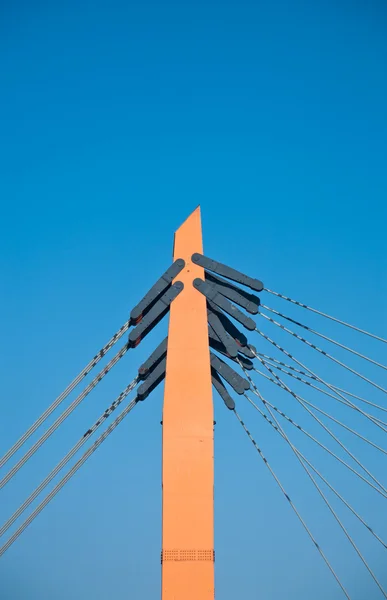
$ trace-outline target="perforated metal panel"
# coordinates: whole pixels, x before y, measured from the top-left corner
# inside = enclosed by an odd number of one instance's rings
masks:
[[[215,558],[215,552],[213,549],[209,550],[204,550],[186,549],[182,550],[174,549],[169,550],[163,550],[161,553],[161,562],[170,561],[210,561],[214,562]]]

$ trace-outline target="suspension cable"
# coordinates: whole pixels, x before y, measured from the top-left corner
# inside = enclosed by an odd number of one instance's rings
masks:
[[[331,320],[339,323],[354,330],[385,343],[387,343],[387,340],[383,338],[359,328],[329,315],[311,307],[278,293],[267,288],[264,288],[264,292],[265,291],[278,297],[310,311],[320,315]]]
[[[377,487],[349,464],[331,450],[297,423],[285,413],[277,407],[272,404],[266,400],[263,401],[270,406],[274,410],[310,439],[334,458],[349,470],[355,475],[372,488],[380,495],[387,499],[387,495],[381,489]],[[255,385],[253,381],[247,373],[246,374],[252,384],[252,391],[256,396],[256,392],[254,391]],[[263,373],[259,372],[262,376],[269,380],[275,382],[273,380]]]
[[[258,314],[274,324],[296,338],[315,350],[346,369],[347,370],[359,377],[373,386],[387,394],[387,390],[361,374],[344,363],[327,353],[327,352],[316,346],[307,340],[278,322],[261,312]]]
[[[52,413],[71,392],[90,372],[105,355],[125,333],[131,324],[129,319],[112,337],[107,343],[92,359],[69,385],[30,427],[6,453],[0,460],[0,468],[6,464],[6,463],[25,442],[38,428]]]
[[[334,570],[327,558],[300,514],[279,480],[275,473],[269,464],[262,451],[249,431],[237,411],[234,408],[234,412],[238,420],[266,466],[269,470],[274,479],[297,516],[318,551],[339,585],[348,600],[350,600],[350,597],[344,587]]]
[[[90,438],[130,393],[138,383],[140,377],[136,376],[133,380],[110,405],[93,425],[86,432],[49,474],[30,495],[21,506],[17,509],[0,529],[0,537],[6,532],[25,510],[38,496],[79,450]]]
[[[319,380],[313,376],[307,374],[300,370],[294,368],[289,365],[285,365],[288,369],[292,369],[293,373],[278,365],[274,363],[269,360],[264,361],[272,367],[305,384],[338,401],[338,397],[317,386],[297,375],[294,373],[299,373],[315,381]],[[332,385],[335,390],[340,391],[363,402],[380,410],[387,413],[387,409],[377,404],[371,402],[340,388]],[[380,423],[387,426],[387,422],[382,421],[374,417]],[[346,403],[342,402],[346,406],[350,406]],[[278,364],[281,361],[277,361]]]
[[[370,567],[339,517],[333,508],[331,504],[305,463],[301,457],[301,453],[293,444],[277,419],[268,406],[265,406],[269,413],[275,424],[257,407],[256,407],[259,412],[272,427],[277,431],[290,447],[296,457],[312,482],[321,497],[344,533],[380,590],[385,598],[387,599],[387,595]],[[259,396],[261,396],[258,388],[256,388]]]
[[[266,369],[273,375],[286,391],[292,395],[304,408],[323,428],[340,446],[368,475],[386,494],[387,491],[383,485],[372,474],[356,457],[323,422],[319,419],[293,391],[286,385],[276,373],[274,373],[268,365],[266,365],[262,359],[258,357],[261,362]]]
[[[320,381],[317,377],[299,369],[298,369],[291,365],[285,363],[273,357],[267,355],[260,352],[257,352],[258,355],[264,358],[266,362],[271,361],[275,363],[300,374],[316,381]],[[363,398],[337,386],[330,384],[333,389],[346,394],[347,395],[379,409],[387,413],[387,409],[371,402]]]
[[[333,508],[331,504],[306,465],[306,463],[310,465],[309,461],[305,458],[302,454],[293,444],[269,407],[266,407],[275,424],[267,417],[262,410],[253,403],[255,407],[258,411],[273,428],[277,431],[290,447],[298,460],[310,479],[344,533],[368,571],[385,598],[387,599],[387,595],[370,567],[339,517]]]
[[[83,391],[67,408],[24,455],[0,482],[0,489],[3,488],[29,459],[42,445],[63,422],[71,413],[83,400],[97,385],[102,379],[111,369],[124,355],[128,351],[128,346],[126,343],[111,360],[98,374]]]
[[[355,510],[339,493],[315,468],[308,460],[305,456],[300,453],[303,458],[309,465],[321,478],[326,484],[336,495],[360,521],[381,544],[387,550],[387,544],[376,533],[363,519]],[[312,437],[291,419],[276,407],[266,400],[262,399],[263,403],[269,406],[292,424],[301,431],[302,431],[312,439],[315,439]],[[259,410],[255,403],[245,393],[244,395],[253,407]],[[264,418],[268,419],[267,415],[263,414]],[[374,488],[375,489],[381,493],[378,488]],[[324,445],[321,446],[326,449]],[[319,444],[318,440],[313,440],[318,442]],[[366,483],[369,483],[366,479]],[[356,474],[358,473],[354,471]],[[358,476],[362,477],[361,475]]]
[[[302,400],[306,404],[318,412],[322,414],[334,422],[350,432],[357,437],[370,445],[384,454],[387,455],[387,451],[383,448],[373,442],[355,430],[351,428],[320,408],[304,398],[296,394],[298,398]],[[265,375],[268,380],[275,384],[284,389],[277,381]],[[261,375],[264,375],[260,370],[254,369],[255,372]]]
[[[138,402],[137,398],[135,398],[97,439],[93,444],[82,456],[37,507],[0,549],[0,558],[24,531],[36,517],[80,468],[110,434],[115,429]]]
[[[255,331],[257,332],[268,341],[293,360],[300,366],[305,369],[317,378],[318,381],[327,387],[343,400],[348,405],[349,405],[364,416],[371,421],[377,426],[386,432],[386,429],[380,424],[379,419],[377,419],[368,413],[366,413],[336,390],[327,382],[318,376],[312,371],[277,344],[270,338],[264,334],[256,328]],[[286,330],[281,324],[279,324],[265,315],[263,315],[275,324],[282,328]],[[289,330],[288,331],[297,337],[299,337],[295,334]],[[300,340],[305,342],[307,341],[300,337],[300,339]],[[328,356],[325,352],[321,350],[324,355]],[[253,353],[256,351],[252,349]],[[310,345],[309,341],[307,345]],[[336,359],[334,359],[337,363]]]
[[[385,494],[371,482],[368,480],[360,473],[342,459],[336,454],[323,444],[306,430],[297,423],[285,413],[265,399],[262,401],[269,406],[300,431],[303,433],[320,447],[324,450],[349,470],[377,492],[382,496],[387,499],[387,494]],[[246,393],[244,394],[250,402],[251,399],[247,397]],[[256,395],[257,395],[253,388],[252,391]]]
[[[268,305],[261,304],[261,307],[270,312],[275,314],[284,319],[314,334],[321,338],[326,340],[332,343],[341,348],[346,350],[359,357],[387,371],[387,366],[384,365],[360,353],[353,349],[342,344],[307,326],[293,319],[274,309],[267,306]]]
[[[319,387],[304,379],[268,361],[263,361],[273,368],[274,368],[295,379],[329,397],[343,404],[343,405],[352,409],[353,407],[336,396]],[[386,427],[387,427],[387,422],[381,420],[371,415],[378,422]],[[369,403],[378,408],[379,408],[383,411],[383,407]],[[260,373],[255,367],[253,370]]]

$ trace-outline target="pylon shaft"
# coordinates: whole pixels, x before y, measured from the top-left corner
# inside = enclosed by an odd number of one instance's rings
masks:
[[[187,264],[177,278],[184,283],[184,289],[171,305],[169,328],[163,418],[163,475],[162,572],[162,600],[214,600],[214,545],[213,500],[214,471],[213,466],[213,411],[206,303],[205,297],[194,288],[192,283],[195,278],[204,276],[203,269],[191,262],[192,253],[203,251],[200,212],[198,207],[175,233],[174,259],[183,258]]]

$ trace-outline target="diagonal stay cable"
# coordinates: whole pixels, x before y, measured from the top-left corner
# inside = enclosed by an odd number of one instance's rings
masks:
[[[273,357],[267,355],[260,352],[256,353],[267,361],[270,365],[270,361],[276,364],[291,370],[304,376],[316,381],[320,381],[317,377],[299,369],[298,369],[291,365],[285,363]],[[387,412],[387,408],[381,406],[377,404],[371,402],[363,398],[337,386],[330,384],[332,389],[343,393],[349,396],[359,400],[367,404],[375,407],[382,411]],[[274,367],[278,369],[280,367],[276,366]]]
[[[266,400],[263,401],[305,435],[339,462],[360,479],[382,496],[387,499],[387,495],[381,489],[377,487],[349,464],[322,443],[315,437],[297,423],[294,420],[281,410]],[[252,392],[257,395],[254,388],[256,387],[253,381],[248,373],[245,373],[252,385]],[[259,372],[264,378],[274,382],[276,380],[273,380],[263,373]],[[276,381],[276,385],[279,385]]]
[[[139,380],[137,375],[133,380],[119,395],[104,412],[94,424],[86,432],[48,475],[12,515],[0,529],[0,538],[7,531],[25,510],[39,495],[79,450],[90,438],[116,409],[136,386]]]
[[[321,388],[307,381],[284,369],[274,364],[269,361],[265,360],[266,364],[307,385],[325,395],[341,403],[348,408],[354,409],[352,403],[348,403],[347,401],[343,401],[341,398],[336,395],[332,394]],[[368,413],[365,414],[373,418],[371,419],[377,422],[387,428],[387,422],[380,419]],[[372,403],[358,397],[361,400],[374,407],[384,411],[384,408]],[[256,372],[262,374],[258,370],[254,368]],[[317,379],[313,378],[314,380],[318,381]]]
[[[46,431],[24,455],[0,482],[0,489],[5,486],[20,469],[33,455],[52,434],[63,422],[71,413],[83,400],[97,385],[102,379],[111,369],[124,355],[128,351],[128,346],[126,343],[111,360],[98,374],[83,391],[80,395],[76,397],[72,403],[67,408]]]
[[[297,423],[285,413],[277,407],[272,404],[266,400],[263,401],[270,406],[274,410],[310,439],[334,458],[378,493],[382,496],[387,499],[387,494],[384,493],[377,487],[360,473],[331,450]],[[255,395],[254,385],[252,390]]]
[[[327,382],[318,376],[301,362],[294,357],[288,352],[268,336],[257,328],[254,330],[278,349],[304,369],[305,369],[312,375],[317,378],[317,380],[332,391],[343,400],[346,404],[350,406],[355,410],[359,412],[369,420],[373,422],[377,426],[385,432],[387,430],[380,424],[379,419],[377,419],[368,413],[365,412],[336,390]],[[258,357],[253,348],[251,349],[258,359]],[[283,325],[278,324],[282,329]],[[273,320],[269,318],[270,322]]]
[[[370,384],[376,388],[387,394],[387,390],[371,380],[364,376],[360,373],[334,357],[329,354],[325,351],[310,342],[296,333],[286,327],[282,324],[261,312],[258,314],[288,333],[297,339],[301,341],[316,351],[325,356],[331,360]]]
[[[58,483],[15,532],[0,549],[0,557],[2,556],[38,515],[79,469],[97,449],[110,434],[121,422],[134,407],[138,401],[136,397],[97,439],[93,444],[82,456],[68,472]]]
[[[361,358],[387,371],[387,366],[380,363],[362,354],[351,348],[344,345],[337,341],[330,338],[308,326],[303,324],[298,321],[293,319],[274,309],[267,306],[268,305],[261,304],[261,307],[294,324],[318,336],[319,337],[328,341],[343,349],[344,349]]]
[[[336,400],[338,400],[338,397],[317,386],[297,375],[294,373],[299,373],[304,375],[308,377],[313,380],[318,382],[318,379],[312,376],[307,374],[302,371],[288,365],[285,366],[295,372],[291,372],[275,363],[265,359],[265,362],[274,368],[303,383]],[[359,400],[384,412],[387,412],[387,409],[381,406],[364,399],[335,386],[332,386],[335,390],[340,391]],[[377,421],[387,427],[387,422],[382,421],[378,418],[374,417]],[[346,403],[345,404],[347,406],[351,406]]]
[[[290,447],[298,460],[310,479],[325,503],[349,541],[368,571],[383,595],[387,600],[387,595],[370,567],[341,520],[333,508],[327,497],[321,489],[314,477],[306,465],[306,460],[304,461],[301,453],[293,444],[269,407],[266,407],[275,424],[256,406],[255,406],[259,412],[272,427],[277,431]]]
[[[262,397],[263,404],[269,406],[299,430],[309,437],[330,454],[336,458],[366,482],[370,484],[377,491],[383,495],[381,491],[370,483],[343,461],[312,436],[283,412]],[[387,549],[387,545],[362,518],[353,508],[321,474],[309,463],[308,463],[328,486],[342,501],[380,543]],[[249,396],[245,392],[244,395],[253,407],[257,410],[259,409]],[[267,415],[263,414],[266,420],[268,419]],[[255,395],[259,395],[253,390],[252,390]],[[307,459],[303,456],[306,461]]]
[[[339,585],[348,600],[350,600],[350,597],[344,587],[330,563],[308,527],[289,496],[286,492],[280,481],[268,462],[262,451],[249,431],[237,411],[234,409],[236,417],[252,443],[279,487],[300,521],[318,551]]]
[[[366,528],[380,543],[387,550],[387,544],[379,536],[362,518],[355,510],[328,481],[313,465],[300,451],[298,451],[300,455],[303,459],[314,471],[331,490],[359,520]]]
[[[325,416],[343,428],[347,430],[357,437],[370,445],[381,452],[387,455],[387,450],[386,450],[373,442],[355,430],[351,428],[317,406],[297,394],[296,394],[299,399],[312,408]],[[257,369],[253,369],[259,375],[263,376],[273,383],[284,389],[276,380],[269,377]],[[271,363],[265,363],[268,365]]]
[[[311,415],[314,420],[320,424],[323,428],[340,446],[367,474],[383,491],[387,495],[387,490],[377,479],[357,458],[339,439],[305,404],[281,379],[277,374],[273,372],[269,366],[265,364],[263,360],[259,358],[265,368],[273,375],[286,391],[292,395],[301,406]]]
[[[264,288],[264,292],[265,291],[280,298],[290,302],[296,305],[329,319],[354,330],[361,333],[385,343],[387,343],[387,340],[383,338],[359,328],[343,321],[304,304],[290,298],[267,288]]]
[[[30,427],[6,453],[0,460],[0,469],[6,463],[25,442],[52,413],[71,392],[90,372],[114,345],[125,333],[131,324],[129,319],[112,337],[107,343],[92,359],[69,385]]]

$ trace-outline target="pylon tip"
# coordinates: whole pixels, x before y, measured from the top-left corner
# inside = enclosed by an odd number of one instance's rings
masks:
[[[201,236],[201,209],[199,204],[185,220],[175,232],[174,237],[173,255],[175,255],[176,237],[179,233],[185,237],[185,235],[191,235],[191,231],[200,231]]]

